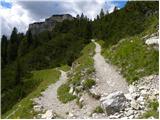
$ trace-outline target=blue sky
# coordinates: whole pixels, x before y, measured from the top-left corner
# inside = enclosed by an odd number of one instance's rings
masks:
[[[0,0],[1,5],[0,6],[0,18],[2,22],[2,27],[1,31],[3,35],[4,34],[10,35],[11,32],[14,26],[15,27],[16,26],[20,32],[26,32],[27,29],[29,24],[37,21],[44,21],[44,19],[49,17],[54,14],[65,14],[67,13],[72,15],[73,16],[77,16],[75,15],[84,13],[88,17],[91,19],[94,19],[100,12],[101,8],[103,8],[105,12],[106,11],[112,12],[113,8],[116,6],[119,8],[123,8],[126,3],[126,1],[104,0],[45,0],[23,0]]]
[[[12,5],[11,1],[1,0],[0,3],[1,1],[1,5],[2,7],[10,9],[12,6]]]

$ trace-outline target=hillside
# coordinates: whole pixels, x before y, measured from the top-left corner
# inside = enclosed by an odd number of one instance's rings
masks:
[[[1,45],[2,46],[1,51],[2,79],[1,84],[2,98],[2,118],[76,118],[83,118],[81,119],[92,118],[118,119],[121,118],[158,118],[158,102],[159,92],[158,94],[159,74],[158,64],[159,56],[159,47],[158,40],[159,34],[158,32],[159,20],[158,16],[159,12],[158,2],[154,1],[150,2],[149,1],[143,2],[129,1],[122,10],[115,9],[115,11],[109,14],[100,13],[94,21],[89,20],[86,16],[82,15],[75,18],[68,14],[60,15],[54,15],[47,19],[43,22],[30,24],[27,34],[19,33],[15,27],[9,39],[5,36],[2,36]],[[110,107],[108,101],[112,100],[118,101],[117,106]],[[121,100],[118,99],[120,96]]]

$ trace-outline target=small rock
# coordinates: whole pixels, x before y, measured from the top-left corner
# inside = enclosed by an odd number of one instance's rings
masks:
[[[134,100],[135,101],[131,101],[131,106],[132,108],[137,110],[140,109],[140,105]]]
[[[134,111],[133,110],[129,110],[129,111],[125,113],[127,117],[134,114]]]
[[[128,117],[130,118],[128,119],[133,119],[134,117],[134,115],[132,115]]]
[[[137,101],[142,102],[144,101],[144,99],[141,95],[137,100]]]
[[[138,92],[136,92],[132,94],[132,98],[136,100],[137,99],[141,96],[140,95]]]
[[[140,90],[148,90],[148,87],[144,86],[140,86],[139,89]]]
[[[141,90],[141,94],[143,95],[147,95],[148,94],[147,90]]]
[[[127,98],[125,99],[132,100],[132,97],[130,93],[126,94],[123,95]]]
[[[42,114],[41,118],[44,119],[52,119],[54,116],[52,112],[52,110],[47,110],[45,114]]]
[[[73,87],[70,87],[69,93],[72,94],[74,91]]]
[[[74,96],[77,96],[77,94],[75,90],[73,93]]]
[[[123,117],[119,119],[124,119],[125,120],[129,118],[127,117]]]
[[[129,88],[129,92],[132,93],[136,91],[136,87],[132,85],[130,85]]]
[[[108,117],[111,119],[117,119],[118,117],[119,116],[111,115]]]
[[[73,117],[74,116],[70,111],[68,115],[69,117]]]
[[[150,97],[149,95],[149,100],[153,100],[156,99],[156,96],[152,95]]]
[[[41,111],[41,107],[37,105],[33,107],[34,111],[38,112]]]

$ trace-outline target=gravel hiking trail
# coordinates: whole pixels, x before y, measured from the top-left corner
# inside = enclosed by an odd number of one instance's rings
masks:
[[[84,100],[84,105],[82,109],[80,109],[78,105],[76,103],[76,99],[65,104],[62,103],[57,97],[57,89],[63,84],[67,82],[67,72],[60,70],[61,74],[61,76],[59,80],[54,84],[49,85],[49,86],[45,91],[41,93],[43,95],[39,97],[34,99],[34,103],[38,106],[44,110],[51,110],[55,113],[61,118],[74,118],[72,117],[74,116],[65,114],[68,113],[72,114],[77,118],[87,118],[99,103],[99,102],[88,95],[88,94],[85,93],[84,92],[82,96]]]
[[[34,101],[36,104],[36,106],[39,106],[45,110],[52,110],[52,111],[60,116],[66,117],[64,116],[66,116],[66,112],[67,112],[76,107],[77,107],[75,103],[74,102],[70,102],[66,104],[61,103],[58,99],[57,96],[57,90],[62,84],[66,83],[67,79],[67,73],[61,70],[60,69],[61,75],[61,76],[59,80],[54,84],[49,85],[49,86],[43,93],[42,91],[42,96],[39,97],[34,99]]]
[[[97,91],[95,92],[101,95],[105,93],[106,95],[113,92],[118,91],[122,91],[124,93],[128,93],[128,85],[124,78],[119,73],[114,66],[113,66],[105,61],[104,57],[101,54],[101,47],[98,43],[93,40],[92,40],[93,42],[96,46],[95,50],[95,54],[93,58],[94,60],[94,65],[96,73],[96,84],[97,84],[94,91]]]

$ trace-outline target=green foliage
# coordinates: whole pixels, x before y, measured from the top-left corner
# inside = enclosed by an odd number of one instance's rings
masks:
[[[67,65],[61,65],[63,66],[56,68],[60,70],[66,71],[66,72],[70,70],[71,67]]]
[[[93,112],[94,113],[104,113],[103,109],[99,106],[97,106]]]
[[[159,118],[159,111],[158,113],[159,102],[156,100],[154,100],[150,102],[149,105],[149,110],[143,114],[143,118],[146,118],[144,119],[151,117],[153,117],[157,119]]]
[[[102,52],[103,52],[104,57],[108,59],[114,64],[118,66],[121,70],[121,72],[127,80],[130,83],[144,76],[154,74],[158,74],[158,67],[159,65],[158,60],[159,56],[158,51],[157,51],[153,49],[149,49],[143,42],[140,38],[141,37],[133,37],[121,41],[118,44],[107,49],[104,48]]]
[[[83,84],[84,88],[89,89],[94,85],[97,83],[92,79],[88,79],[84,81]]]
[[[58,88],[57,93],[58,96],[57,96],[59,100],[63,103],[66,103],[76,98],[77,97],[69,93],[70,87],[66,84],[64,84],[62,85]]]
[[[151,1],[141,2],[140,1],[136,2],[128,1],[125,7],[110,14],[106,14],[103,18],[95,20],[92,24],[93,24],[93,37],[95,38],[102,39],[105,41],[105,45],[108,46],[112,45],[117,44],[119,40],[126,37],[133,36],[140,33],[144,31],[145,29],[150,27],[150,22],[147,20],[151,17],[155,16],[156,22],[157,20],[156,25],[158,25],[158,13],[154,13],[157,11],[158,11],[158,2],[154,1],[150,2]],[[147,12],[149,12],[153,15],[147,15]]]
[[[4,114],[2,114],[2,118],[6,118],[7,116],[11,119],[19,118],[19,119],[23,118],[28,119],[26,118],[30,119],[34,117],[37,113],[36,114],[33,110],[33,106],[32,99],[39,96],[41,92],[47,88],[48,86],[49,85],[56,82],[59,78],[60,74],[60,72],[54,69],[48,69],[46,70],[35,71],[34,70],[33,75],[30,80],[24,80],[25,82],[24,84],[25,86],[22,90],[29,94],[25,95],[27,96],[21,100],[16,104],[12,107],[10,105],[10,110],[8,111]],[[15,91],[12,91],[14,92],[8,94],[13,97],[9,98],[9,99],[5,99],[7,103],[10,103],[10,99],[9,101],[10,98],[13,103],[15,101],[14,96],[15,95],[17,95],[18,97],[19,90]],[[11,115],[10,114],[15,111],[15,113]],[[18,89],[21,86],[17,86]],[[5,106],[1,107],[4,108]]]
[[[10,62],[14,61],[16,59],[17,55],[18,43],[19,43],[18,39],[17,30],[18,29],[14,28],[11,35],[7,50],[7,61]]]
[[[7,48],[8,44],[7,37],[3,35],[1,39],[1,47],[2,45],[1,50],[1,63],[3,69],[4,67],[7,63]]]

